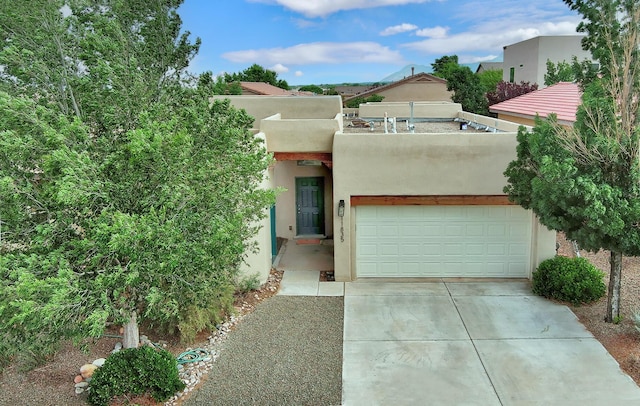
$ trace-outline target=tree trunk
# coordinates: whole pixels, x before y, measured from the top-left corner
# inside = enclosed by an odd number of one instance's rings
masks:
[[[607,313],[605,319],[606,322],[613,322],[619,317],[620,303],[621,276],[622,272],[622,253],[611,251],[610,256],[610,271],[607,306]]]
[[[137,348],[139,341],[139,329],[137,323],[137,315],[135,311],[132,311],[130,320],[124,325],[123,340],[123,348]]]

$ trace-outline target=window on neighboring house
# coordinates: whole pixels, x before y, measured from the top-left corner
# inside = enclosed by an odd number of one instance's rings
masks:
[[[515,79],[515,68],[513,67],[510,68],[509,77],[509,81],[510,83],[514,83]]]

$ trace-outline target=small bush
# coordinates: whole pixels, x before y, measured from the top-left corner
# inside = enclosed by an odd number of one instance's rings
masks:
[[[538,268],[533,274],[533,292],[539,295],[557,300],[570,302],[574,304],[594,302],[599,299],[605,294],[606,288],[605,284],[603,280],[604,273],[597,268],[584,258],[571,258],[560,256],[555,257],[542,262]]]
[[[148,346],[144,346],[137,348],[125,349],[111,355],[107,359],[104,365],[96,370],[91,381],[88,401],[91,405],[100,406],[107,406],[113,397],[121,395],[137,395],[150,394],[155,400],[160,402],[165,401],[175,393],[184,389],[185,385],[179,378],[176,359],[167,350],[158,350]]]
[[[256,290],[261,286],[258,273],[249,276],[245,276],[236,283],[236,287],[237,291],[241,293],[245,293]]]

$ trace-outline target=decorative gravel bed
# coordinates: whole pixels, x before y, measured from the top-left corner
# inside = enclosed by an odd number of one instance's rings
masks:
[[[180,404],[187,406],[206,405],[337,405],[341,403],[342,375],[343,297],[313,297],[275,296],[266,300],[238,324],[236,330],[226,338],[217,359],[203,384]]]

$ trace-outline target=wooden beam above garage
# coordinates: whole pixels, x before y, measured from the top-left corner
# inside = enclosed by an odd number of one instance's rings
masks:
[[[364,206],[413,205],[515,205],[515,203],[509,201],[507,195],[439,195],[435,196],[352,196],[349,203],[353,206]]]

